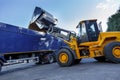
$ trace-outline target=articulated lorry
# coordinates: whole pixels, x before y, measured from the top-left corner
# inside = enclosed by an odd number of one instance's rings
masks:
[[[25,61],[29,62],[29,60],[33,60],[37,63],[41,64],[42,63],[50,63],[54,62],[55,58],[54,55],[56,51],[60,49],[60,46],[63,46],[67,44],[61,39],[56,37],[51,34],[50,35],[50,30],[47,29],[50,27],[52,27],[56,25],[57,19],[56,19],[50,14],[44,10],[40,8],[36,7],[32,18],[30,22],[29,29],[27,29],[20,27],[0,22],[0,45],[0,71],[2,67],[2,66],[15,63],[16,62],[20,62],[24,60],[27,60]],[[39,30],[37,31],[34,29],[32,30],[31,28],[36,28],[36,26],[37,26]]]

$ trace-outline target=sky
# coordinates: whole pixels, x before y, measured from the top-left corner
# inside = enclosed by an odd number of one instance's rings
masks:
[[[107,28],[107,24],[108,18],[118,10],[120,6],[120,0],[0,0],[0,22],[1,22],[18,26],[26,28],[28,28],[29,23],[31,19],[33,12],[36,6],[40,7],[53,15],[58,19],[58,23],[57,26],[68,30],[77,31],[76,29],[75,29],[77,25],[81,20],[94,19],[98,19],[98,24],[101,20],[102,22],[102,27],[105,32]]]

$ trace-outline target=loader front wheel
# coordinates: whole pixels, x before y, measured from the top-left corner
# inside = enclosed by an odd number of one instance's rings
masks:
[[[72,53],[67,49],[62,49],[60,50],[59,50],[56,56],[56,59],[58,64],[63,67],[67,67],[72,65],[74,61]]]
[[[115,63],[120,63],[120,42],[111,42],[107,44],[104,48],[104,53],[106,58],[111,61]]]

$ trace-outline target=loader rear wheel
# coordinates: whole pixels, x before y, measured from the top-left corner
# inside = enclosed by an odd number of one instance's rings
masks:
[[[61,66],[63,67],[67,67],[72,65],[74,61],[72,53],[67,49],[63,49],[59,50],[59,51],[56,56],[57,63]]]
[[[105,62],[106,60],[107,59],[103,56],[99,57],[94,57],[94,59],[100,62]]]
[[[104,48],[104,53],[106,58],[111,61],[116,63],[120,63],[120,42],[111,42],[107,44]]]

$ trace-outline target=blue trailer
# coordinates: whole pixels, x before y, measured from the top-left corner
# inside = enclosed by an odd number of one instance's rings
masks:
[[[48,33],[40,31],[39,32],[34,30],[27,29],[20,27],[7,24],[3,23],[0,22],[0,68],[5,64],[3,63],[8,63],[9,61],[20,60],[24,60],[22,59],[27,60],[32,59],[37,61],[37,63],[46,62],[52,62],[50,61],[54,59],[53,58],[51,59],[54,55],[52,55],[56,52],[55,51],[59,50],[59,49],[61,45],[65,45],[65,44],[62,39],[56,37]]]
[[[70,40],[70,36],[74,34],[70,31],[65,30],[57,27],[56,26],[57,19],[53,16],[44,10],[38,7],[36,7],[33,14],[32,18],[28,27],[30,29],[27,29],[20,27],[0,22],[0,69],[1,71],[1,67],[4,66],[5,63],[9,63],[17,61],[21,61],[26,60],[28,63],[30,59],[34,60],[37,64],[46,63],[51,63],[55,61],[55,55],[63,46],[67,48],[68,47],[67,43],[64,42],[64,40]]]

